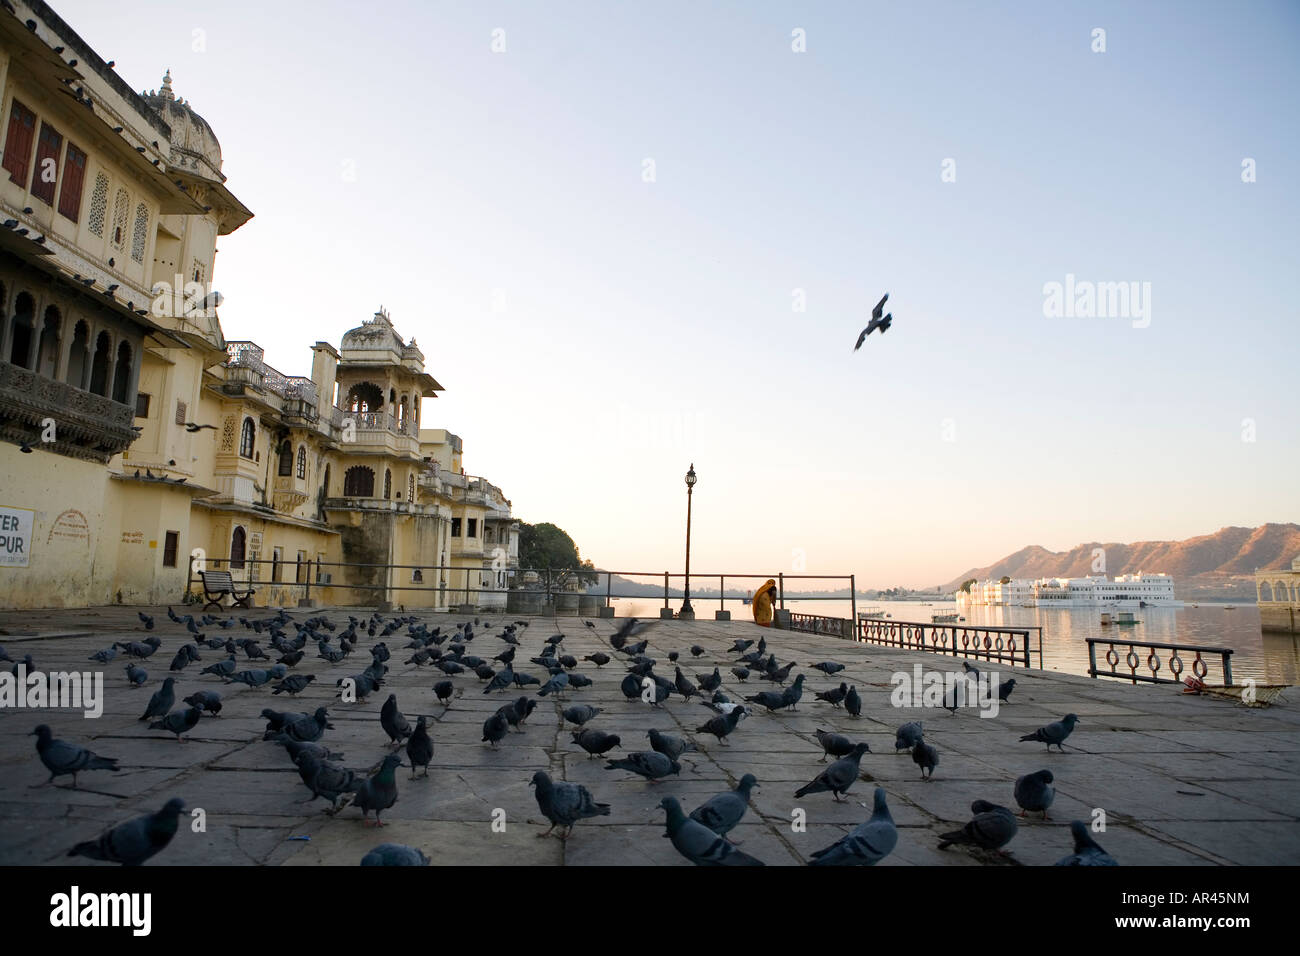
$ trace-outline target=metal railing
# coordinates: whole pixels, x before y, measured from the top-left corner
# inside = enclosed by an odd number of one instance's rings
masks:
[[[1038,626],[1006,627],[975,625],[960,623],[926,623],[901,621],[892,619],[861,619],[856,621],[855,639],[861,642],[1005,663],[1015,666],[1034,667],[1033,656],[1037,654],[1038,668],[1043,668],[1042,628]]]
[[[186,594],[203,592],[199,570],[230,570],[235,581],[260,588],[301,589],[303,599],[310,599],[313,590],[330,589],[330,597],[345,605],[345,597],[365,596],[386,603],[395,603],[395,597],[406,592],[438,593],[437,606],[454,603],[472,604],[474,595],[504,595],[507,602],[557,613],[594,613],[601,607],[610,608],[614,599],[662,600],[664,609],[685,598],[685,574],[670,572],[632,572],[575,568],[562,569],[479,566],[468,567],[439,564],[390,564],[259,558],[232,562],[229,558],[191,557],[186,584]],[[689,595],[701,603],[716,601],[723,611],[729,600],[733,605],[749,603],[749,596],[726,593],[726,580],[776,580],[778,592],[777,607],[784,610],[786,581],[849,582],[850,596],[792,593],[789,600],[808,601],[822,600],[849,601],[856,614],[853,575],[789,575],[778,574],[690,574],[690,582],[718,580],[717,593],[692,587]],[[655,591],[615,589],[612,579],[654,578]],[[673,589],[675,579],[683,579],[683,588]],[[252,569],[271,568],[255,577]],[[494,583],[488,587],[481,584],[486,577]],[[585,586],[583,590],[574,589],[572,582]]]
[[[1190,669],[1196,678],[1203,680],[1208,673],[1209,665],[1203,655],[1219,655],[1225,686],[1232,686],[1231,656],[1234,649],[1218,647],[1204,647],[1103,638],[1086,638],[1089,651],[1089,676],[1115,678],[1136,683],[1179,683],[1183,682],[1184,661],[1181,654],[1189,654],[1191,658]],[[1110,670],[1099,669],[1097,665],[1097,645],[1105,645],[1107,649],[1104,656]],[[1166,663],[1172,677],[1160,677],[1159,672]],[[1172,651],[1164,663],[1156,651]],[[1149,650],[1144,661],[1135,648],[1144,648]],[[1121,659],[1130,672],[1123,674],[1119,669]],[[1137,669],[1144,664],[1149,673],[1139,674]],[[1122,659],[1118,648],[1128,648]]]

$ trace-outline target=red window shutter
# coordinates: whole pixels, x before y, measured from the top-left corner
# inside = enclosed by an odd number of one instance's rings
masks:
[[[3,157],[3,168],[11,174],[11,180],[25,185],[35,128],[35,114],[15,99],[13,103]]]
[[[62,135],[46,122],[42,122],[37,147],[35,165],[33,169],[31,189],[32,195],[48,205],[53,205],[57,182],[57,169],[58,159],[62,146]]]
[[[74,223],[78,222],[81,199],[87,161],[87,155],[69,141],[65,162],[65,168],[59,203],[59,212]]]

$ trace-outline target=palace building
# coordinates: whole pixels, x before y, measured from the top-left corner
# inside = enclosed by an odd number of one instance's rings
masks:
[[[225,183],[220,145],[209,124],[173,91],[169,72],[158,90],[136,93],[43,2],[18,0],[0,10],[0,135],[0,440],[0,608],[178,603],[195,567],[226,571],[257,588],[258,605],[292,605],[306,598],[335,604],[504,607],[508,572],[518,566],[518,528],[502,490],[463,471],[461,438],[423,424],[422,405],[441,391],[413,337],[405,341],[384,309],[345,333],[339,346],[315,342],[310,377],[286,376],[270,365],[255,342],[225,340],[212,287],[215,244],[253,218]]]

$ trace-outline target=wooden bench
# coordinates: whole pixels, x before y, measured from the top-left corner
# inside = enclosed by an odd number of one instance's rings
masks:
[[[229,571],[199,571],[207,602],[203,610],[214,607],[221,609],[221,599],[228,593],[233,601],[232,607],[240,607],[251,608],[251,599],[256,589],[250,585],[246,591],[240,592],[237,588]]]

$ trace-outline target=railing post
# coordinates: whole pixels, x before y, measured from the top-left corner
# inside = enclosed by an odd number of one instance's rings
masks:
[[[305,599],[309,601],[310,597],[312,570],[313,561],[309,558],[306,563],[305,576],[305,582],[306,586],[305,591]]]
[[[1224,674],[1225,686],[1233,686],[1231,666],[1231,659],[1232,650],[1228,649],[1223,651],[1221,655],[1222,661],[1222,666]]]
[[[850,575],[851,614],[851,626],[855,635],[857,626],[856,603],[856,594],[855,575]]]
[[[779,597],[779,608],[784,611],[783,572],[779,572],[778,575]]]
[[[612,584],[612,572],[607,572],[606,604],[606,607],[610,607]]]
[[[720,610],[725,610],[725,577],[720,574]]]
[[[1087,639],[1090,663],[1089,675],[1095,679],[1097,678],[1096,649],[1093,639]]]
[[[669,572],[664,572],[664,607],[667,608],[670,606],[669,601]]]

